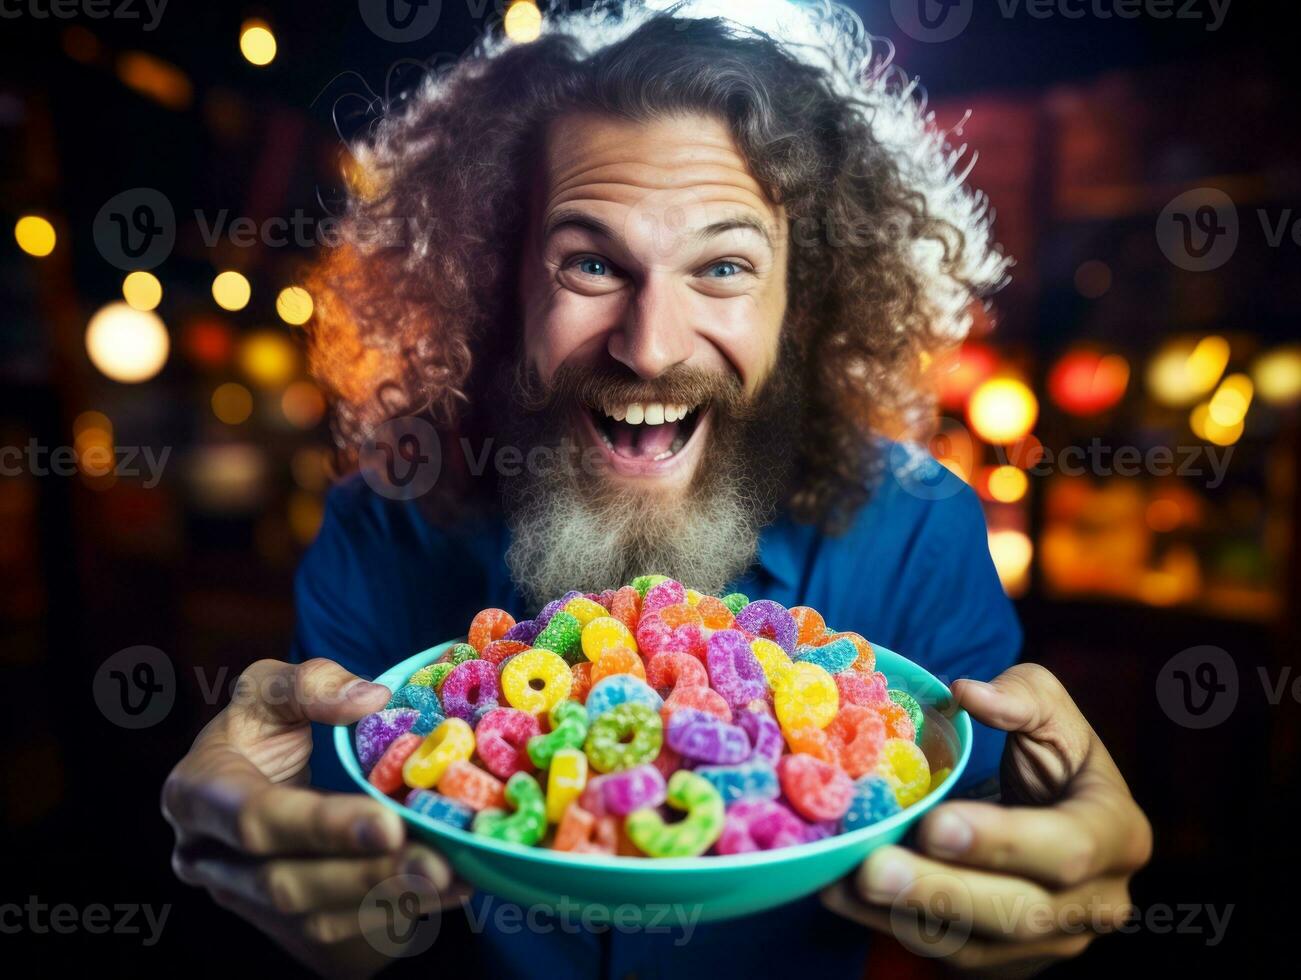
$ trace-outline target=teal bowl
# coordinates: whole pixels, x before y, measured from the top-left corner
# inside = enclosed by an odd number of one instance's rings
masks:
[[[948,765],[952,771],[938,788],[898,814],[870,826],[800,846],[729,856],[659,859],[567,853],[491,840],[432,820],[377,790],[365,777],[355,754],[352,726],[335,727],[335,746],[341,763],[360,788],[404,818],[413,836],[444,855],[461,878],[484,892],[525,907],[580,908],[594,920],[618,915],[625,921],[642,909],[648,916],[666,908],[689,908],[704,922],[752,914],[798,900],[845,876],[877,848],[898,842],[915,822],[949,793],[960,778],[971,752],[972,724],[966,712],[957,707],[945,685],[927,671],[899,655],[874,645],[878,669],[886,675],[891,688],[906,690],[920,701],[926,716],[922,746],[934,770]],[[416,654],[377,677],[376,682],[396,690],[413,672],[437,659],[452,642]]]

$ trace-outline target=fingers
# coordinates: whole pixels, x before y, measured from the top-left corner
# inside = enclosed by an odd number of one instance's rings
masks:
[[[391,697],[390,689],[358,677],[332,661],[317,658],[298,664],[269,660],[256,661],[241,674],[232,697],[231,709],[263,719],[268,723],[292,726],[312,722],[334,725],[349,724],[368,714],[382,709]]]

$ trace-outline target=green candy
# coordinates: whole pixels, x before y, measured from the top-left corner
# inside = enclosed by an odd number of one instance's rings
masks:
[[[446,661],[441,661],[422,668],[412,675],[408,683],[432,687],[436,692],[441,691],[441,686],[446,678],[457,665]]]
[[[585,743],[585,750],[592,767],[603,773],[626,769],[653,761],[660,752],[663,736],[663,724],[659,711],[644,704],[629,702],[614,707],[600,715],[590,726]],[[630,742],[622,741],[630,735]]]
[[[557,654],[572,664],[584,658],[581,649],[582,624],[575,616],[562,610],[555,613],[546,626],[532,642],[533,648],[547,649]]]
[[[527,744],[527,752],[530,759],[539,769],[548,768],[556,753],[562,749],[581,749],[588,733],[588,722],[586,708],[577,701],[563,700],[554,705],[549,713],[551,732],[530,737]]]
[[[721,600],[734,615],[738,614],[742,609],[750,603],[750,599],[745,595],[741,593],[733,593],[723,597]]]
[[[656,585],[668,580],[668,576],[655,574],[650,574],[637,577],[630,583],[632,587],[636,589],[640,595],[643,600],[648,591]]]
[[[450,651],[444,655],[440,662],[448,663],[455,666],[472,659],[479,659],[479,655],[475,648],[467,643],[458,643],[452,647]]]
[[[905,709],[914,724],[915,732],[915,742],[920,745],[922,737],[924,721],[924,713],[918,701],[911,695],[904,691],[892,689],[888,691],[888,697],[894,702]]]
[[[679,822],[668,825],[654,807],[634,811],[627,816],[625,826],[628,836],[637,847],[652,858],[700,856],[719,839],[724,827],[724,802],[718,790],[705,778],[689,770],[677,770],[668,780],[666,801],[672,808],[688,812],[687,816]]]
[[[472,832],[490,838],[533,847],[542,839],[546,829],[545,800],[542,791],[535,777],[523,772],[516,772],[507,782],[504,793],[506,801],[513,808],[513,812],[492,808],[481,811],[475,816],[471,828]]]

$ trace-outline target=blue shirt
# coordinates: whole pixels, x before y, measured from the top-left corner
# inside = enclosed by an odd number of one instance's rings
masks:
[[[834,538],[783,516],[762,531],[756,565],[732,588],[749,596],[814,607],[837,629],[854,631],[919,663],[947,683],[962,676],[989,680],[1016,661],[1022,632],[990,559],[983,511],[971,490],[929,458],[920,472],[901,479],[888,470],[846,532]],[[292,659],[328,658],[370,679],[402,659],[463,633],[477,610],[494,605],[520,615],[526,609],[504,562],[510,532],[500,518],[477,519],[446,528],[432,526],[414,503],[388,500],[355,475],[330,490],[321,532],[301,563],[296,580],[297,623]],[[743,973],[860,976],[869,932],[821,909],[816,897],[751,918],[697,926],[685,945],[682,933],[608,932],[497,930],[489,897],[477,895],[472,913],[488,924],[477,940],[490,967],[514,975],[715,977]],[[959,791],[996,776],[1003,734],[977,724],[972,754]],[[337,790],[354,789],[338,762],[328,728],[317,727],[311,764],[314,785]]]

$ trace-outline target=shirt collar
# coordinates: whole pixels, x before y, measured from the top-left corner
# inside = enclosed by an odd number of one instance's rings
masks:
[[[796,588],[799,583],[813,529],[809,526],[796,524],[784,512],[772,523],[761,530],[758,549],[758,564],[761,570],[776,581],[789,588]]]

